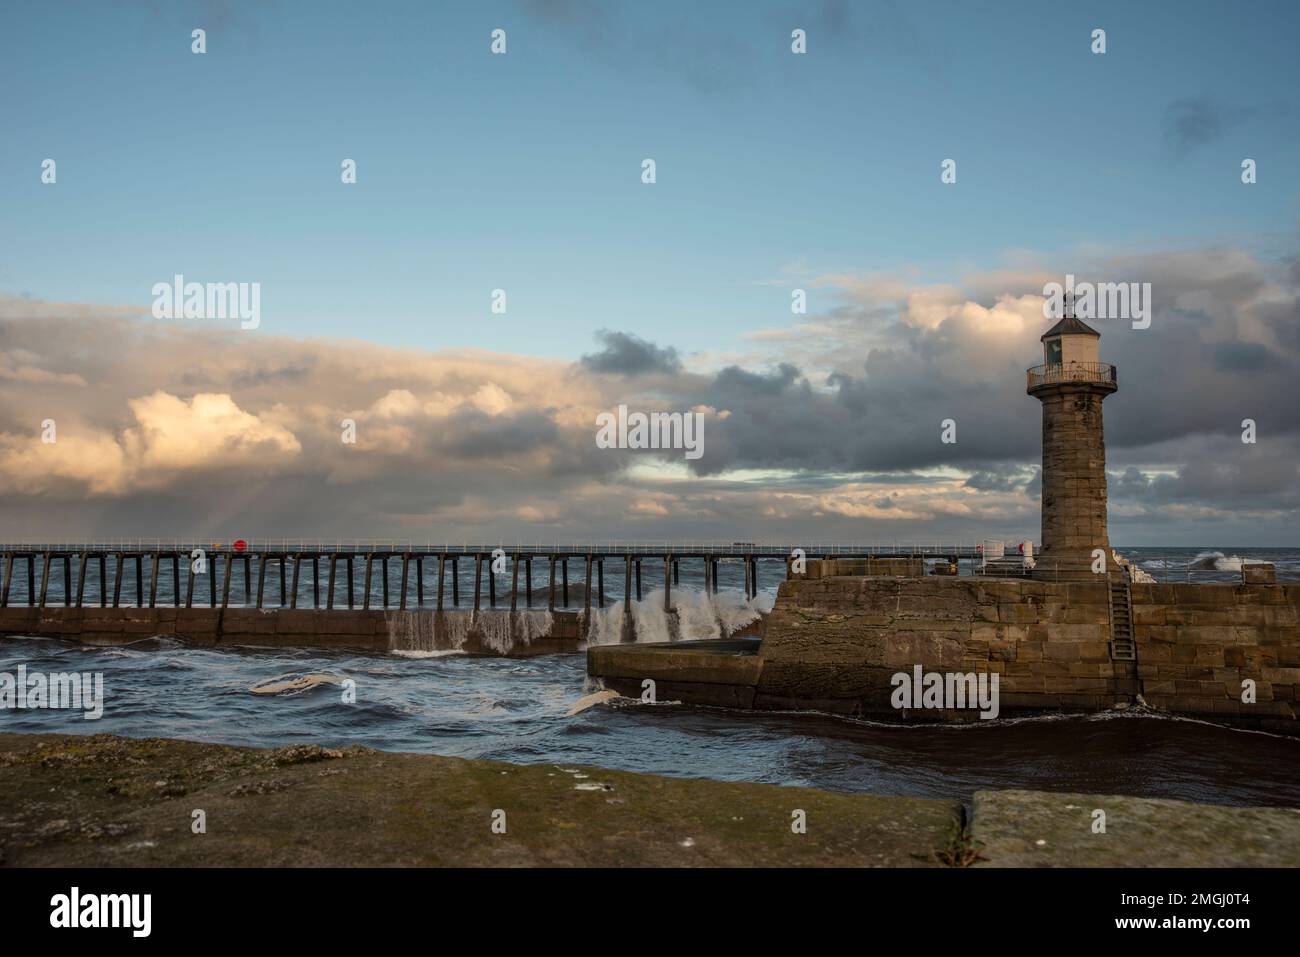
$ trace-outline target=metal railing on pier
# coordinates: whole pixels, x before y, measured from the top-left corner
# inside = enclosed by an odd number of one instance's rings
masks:
[[[978,542],[932,541],[852,543],[822,542],[768,543],[708,540],[597,540],[570,542],[438,542],[407,539],[374,539],[238,538],[225,540],[202,536],[192,536],[184,538],[129,538],[96,540],[51,540],[0,544],[0,554],[107,552],[129,554],[162,552],[223,551],[276,554],[301,553],[334,554],[424,554],[488,555],[499,548],[510,555],[548,556],[552,555],[620,557],[627,554],[645,556],[786,558],[800,548],[808,558],[864,558],[887,556],[941,559],[949,557],[976,558],[982,554]]]

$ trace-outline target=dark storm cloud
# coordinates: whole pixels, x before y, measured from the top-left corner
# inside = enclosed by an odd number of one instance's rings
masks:
[[[508,417],[490,416],[476,410],[472,410],[447,421],[441,427],[445,437],[441,445],[455,455],[470,459],[493,459],[509,454],[525,453],[556,445],[559,435],[555,422],[546,413],[529,411]]]
[[[951,304],[943,320],[910,321],[899,310],[868,299],[833,306],[806,345],[804,366],[783,360],[763,369],[731,363],[710,376],[684,372],[655,385],[681,408],[707,407],[707,454],[689,465],[697,474],[715,476],[734,469],[785,469],[839,473],[880,473],[954,467],[972,470],[968,489],[1005,492],[1025,485],[1025,477],[989,463],[1034,463],[1040,455],[1040,405],[1025,394],[1024,369],[1042,360],[1039,336],[1045,327],[1037,302]],[[1267,418],[1271,435],[1300,434],[1300,403],[1277,400],[1291,394],[1300,363],[1300,341],[1289,335],[1300,295],[1292,274],[1239,254],[1213,251],[1146,256],[1096,265],[1096,276],[1153,283],[1151,328],[1135,330],[1128,321],[1097,320],[1103,358],[1119,367],[1120,392],[1106,400],[1106,439],[1112,456],[1209,434],[1235,438],[1245,417]],[[638,339],[632,349],[610,349],[612,368],[668,370],[651,358],[673,350]],[[941,438],[946,420],[954,422],[957,442],[948,445]],[[1175,494],[1174,485],[1158,484],[1157,496]],[[809,361],[835,371],[811,372]],[[1182,488],[1194,488],[1192,467]]]
[[[1157,506],[1172,504],[1207,504],[1226,511],[1289,511],[1300,509],[1300,436],[1293,434],[1274,434],[1267,426],[1257,434],[1255,443],[1243,443],[1239,436],[1200,435],[1172,442],[1152,450],[1148,454],[1178,460],[1171,466],[1149,471],[1130,465],[1111,473],[1108,481],[1111,500]]]
[[[1219,369],[1231,372],[1259,372],[1271,367],[1283,368],[1285,365],[1279,356],[1260,343],[1233,343],[1218,343],[1213,350],[1215,364]]]
[[[965,487],[980,491],[995,491],[1008,492],[1024,489],[1035,476],[1034,472],[1023,467],[994,465],[972,472],[965,482]]]
[[[594,373],[634,376],[655,373],[675,374],[681,371],[681,364],[676,348],[661,348],[632,334],[601,329],[595,336],[605,346],[601,351],[583,356],[580,361],[585,368]]]

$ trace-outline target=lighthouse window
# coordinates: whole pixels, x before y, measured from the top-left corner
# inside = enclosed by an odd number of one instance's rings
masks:
[[[1050,365],[1060,365],[1062,360],[1061,340],[1052,340],[1046,343],[1046,362]]]

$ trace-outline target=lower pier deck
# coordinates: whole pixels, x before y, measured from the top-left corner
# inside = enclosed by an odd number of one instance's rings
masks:
[[[380,653],[458,650],[468,654],[523,656],[558,653],[576,653],[585,639],[580,611],[483,611],[476,615],[469,611],[354,609],[325,610],[299,609],[132,607],[109,608],[11,607],[0,610],[0,634],[60,638],[98,645],[121,645],[159,636],[171,636],[199,646],[300,647]]]

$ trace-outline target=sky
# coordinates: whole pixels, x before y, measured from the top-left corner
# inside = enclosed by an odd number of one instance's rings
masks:
[[[1103,321],[1102,358],[1118,365],[1121,390],[1105,402],[1113,541],[1122,544],[1300,544],[1300,404],[1289,398],[1300,367],[1300,136],[1295,3],[658,2],[28,2],[12,0],[0,15],[0,517],[14,538],[223,535],[541,542],[628,539],[875,541],[1038,537],[1039,407],[1024,392],[1024,369],[1039,360],[1043,284],[1066,276],[1153,283],[1151,328]],[[618,406],[704,412],[706,452],[699,458],[595,447],[594,416]],[[259,283],[261,311],[255,330],[219,318],[155,319],[152,288],[179,273],[191,281]],[[957,443],[938,440],[943,419],[957,421]],[[1241,442],[1242,419],[1258,421],[1256,443]],[[357,422],[355,444],[339,441],[343,418]],[[792,290],[806,291],[807,313],[791,313]],[[793,29],[806,31],[806,54],[791,52]],[[505,30],[506,53],[490,52],[494,29]],[[1244,158],[1256,161],[1257,182],[1242,183]],[[356,183],[340,181],[345,159],[356,161]],[[206,53],[191,51],[195,28],[205,29]],[[493,290],[506,292],[506,312],[491,312]]]

